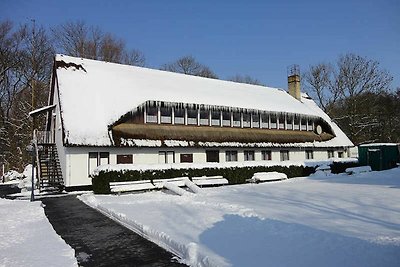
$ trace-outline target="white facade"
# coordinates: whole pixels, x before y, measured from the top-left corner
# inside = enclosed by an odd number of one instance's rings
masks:
[[[174,156],[174,161],[168,163],[181,164],[183,168],[190,168],[192,163],[181,163],[181,154],[192,154],[193,158],[193,164],[203,164],[207,163],[206,156],[206,151],[211,150],[218,150],[218,155],[219,163],[212,166],[217,167],[220,165],[222,168],[226,162],[226,151],[237,151],[237,160],[230,163],[241,163],[246,162],[244,158],[244,151],[254,151],[254,161],[248,161],[262,165],[266,164],[277,165],[283,164],[287,166],[290,161],[296,164],[311,161],[325,161],[329,160],[327,150],[313,150],[313,159],[306,160],[306,151],[302,149],[289,149],[285,148],[281,149],[273,148],[274,149],[262,148],[200,148],[124,148],[102,147],[66,147],[64,159],[61,163],[66,186],[82,186],[91,184],[91,179],[90,175],[93,169],[102,164],[117,165],[117,155],[132,155],[133,160],[132,164],[142,166],[146,169],[150,169],[152,164],[156,169],[164,162],[160,162],[159,152],[172,151]],[[108,153],[108,158],[102,162],[100,160],[94,161],[89,158],[89,153]],[[281,161],[281,155],[280,151],[289,151],[289,161]],[[262,151],[271,151],[271,160],[262,160]],[[338,158],[338,153],[344,150],[333,150],[335,158]],[[343,153],[343,157],[347,159],[347,153]]]

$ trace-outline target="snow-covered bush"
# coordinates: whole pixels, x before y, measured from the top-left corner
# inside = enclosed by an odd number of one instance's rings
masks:
[[[24,177],[23,174],[20,173],[14,170],[11,170],[7,172],[4,175],[4,182],[14,181],[22,179]]]
[[[30,164],[26,166],[22,174],[23,175],[23,179],[20,182],[18,186],[19,188],[28,190],[30,191],[32,187],[32,165]],[[34,169],[35,173],[35,178],[36,176],[36,169]],[[35,180],[35,187],[36,185],[36,178]]]

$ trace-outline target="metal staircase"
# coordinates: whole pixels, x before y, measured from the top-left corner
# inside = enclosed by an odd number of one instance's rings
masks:
[[[36,154],[37,169],[38,177],[38,183],[40,192],[47,192],[62,191],[64,188],[64,183],[60,164],[56,145],[53,140],[52,136],[50,132],[43,132],[35,131],[33,140]]]
[[[64,186],[61,168],[58,157],[57,148],[55,144],[42,144],[39,150],[39,157],[38,166],[40,169],[40,176],[39,185],[40,191],[62,191]]]

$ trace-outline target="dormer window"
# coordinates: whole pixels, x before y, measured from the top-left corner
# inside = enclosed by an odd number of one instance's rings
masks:
[[[181,124],[181,125],[185,124],[185,109],[181,108],[175,108],[174,111],[174,124]]]
[[[172,123],[172,109],[169,107],[161,107],[160,109],[161,119],[161,123],[169,124]]]
[[[187,124],[190,125],[197,125],[198,121],[198,111],[193,109],[188,109],[187,112]]]
[[[146,122],[149,123],[155,123],[159,122],[157,120],[157,114],[158,112],[156,107],[148,107],[146,111],[147,111],[146,114]]]
[[[246,128],[250,128],[251,126],[251,115],[248,113],[243,113],[243,127]]]
[[[206,110],[200,110],[200,125],[207,126],[205,125],[209,125],[209,112]]]

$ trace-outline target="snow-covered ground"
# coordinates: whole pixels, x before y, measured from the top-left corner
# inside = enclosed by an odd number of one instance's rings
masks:
[[[74,250],[61,239],[56,233],[47,219],[41,206],[41,202],[33,202],[18,200],[6,200],[0,198],[0,266],[27,266],[31,267],[36,266],[40,267],[45,266],[78,266],[77,263]]]
[[[240,185],[206,189],[196,194],[188,193],[182,196],[178,196],[161,192],[152,192],[117,196],[107,195],[81,195],[82,200],[112,217],[128,227],[180,256],[184,262],[194,266],[400,266],[400,168],[386,171],[365,173],[353,175],[325,175],[321,172],[311,177],[291,179],[279,182]]]

